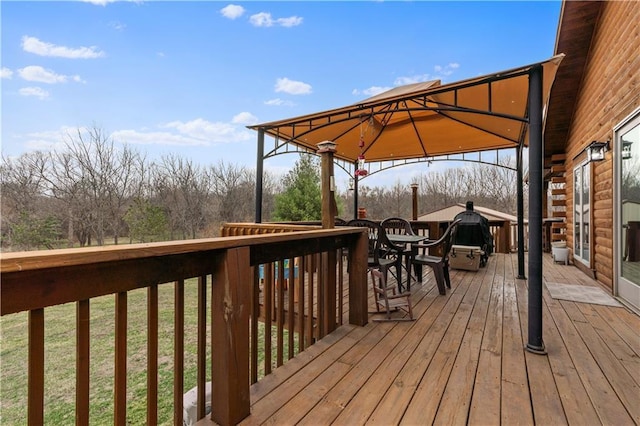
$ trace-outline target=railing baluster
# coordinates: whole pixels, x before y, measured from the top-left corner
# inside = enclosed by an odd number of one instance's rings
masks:
[[[158,406],[157,402],[158,396],[158,305],[158,284],[153,284],[148,287],[147,294],[147,325],[148,329],[147,338],[147,425],[153,425],[158,423]]]
[[[299,272],[298,286],[299,296],[298,309],[297,311],[299,319],[298,338],[298,346],[301,353],[305,348],[305,326],[306,322],[305,309],[305,302],[306,272],[305,274],[306,269],[305,256],[299,258],[298,270]]]
[[[314,269],[316,266],[316,255],[310,255],[306,256],[307,262],[306,268],[308,275],[308,291],[307,316],[308,320],[307,325],[307,335],[305,348],[313,345],[314,333],[314,328],[315,320],[314,322],[315,294],[315,278]]]
[[[183,405],[184,383],[184,280],[179,280],[175,282],[174,297],[174,324],[175,329],[174,342],[174,384],[173,388],[174,404],[174,425],[183,425]]]
[[[253,267],[253,286],[251,307],[250,330],[250,354],[251,384],[258,382],[258,355],[259,351],[258,344],[258,326],[260,314],[260,288],[259,267]]]
[[[284,261],[282,260],[277,262],[278,268],[278,275],[276,289],[277,300],[276,321],[276,339],[277,343],[276,352],[276,366],[278,367],[283,365],[283,344],[284,322],[284,294],[285,290],[284,267]]]
[[[206,402],[205,398],[206,392],[206,348],[207,296],[207,276],[202,276],[198,278],[198,304],[197,347],[197,419],[199,420],[205,417],[206,413]]]
[[[90,300],[81,300],[76,303],[76,425],[89,425],[89,391],[90,355]]]
[[[336,329],[336,318],[337,314],[336,301],[337,294],[336,281],[336,250],[331,250],[322,254],[325,263],[323,268],[326,272],[324,281],[325,291],[324,295],[325,315],[325,320],[324,335],[331,333]]]
[[[273,263],[264,264],[264,285],[263,285],[264,301],[264,374],[267,375],[271,373],[272,369],[272,346],[271,339],[273,303],[272,291],[274,286],[274,272]]]
[[[326,334],[326,325],[325,321],[326,317],[326,280],[327,276],[325,268],[326,253],[317,254],[318,261],[317,268],[317,286],[318,290],[317,297],[317,339],[322,339]]]
[[[337,280],[338,280],[337,300],[338,318],[338,324],[341,325],[343,324],[343,320],[344,286],[344,278],[343,249],[339,249],[337,256],[338,267],[337,272],[338,276]]]
[[[116,294],[115,313],[115,379],[114,402],[114,423],[120,425],[126,424],[127,400],[126,389],[127,391],[127,292],[119,292]]]
[[[29,425],[38,425],[44,423],[44,309],[34,309],[29,312],[28,326],[29,330],[28,380],[28,421]]]
[[[288,359],[294,358],[294,337],[295,331],[294,322],[295,296],[297,291],[295,273],[295,261],[292,257],[289,261],[288,277],[289,275],[288,296],[288,311],[287,309],[288,316],[287,320],[288,324],[287,326],[288,332]]]

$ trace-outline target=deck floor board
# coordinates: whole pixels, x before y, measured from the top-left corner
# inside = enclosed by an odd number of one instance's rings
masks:
[[[371,322],[363,327],[343,326],[251,387],[252,414],[241,424],[385,425],[398,424],[595,424],[640,425],[640,318],[625,307],[594,305],[554,299],[543,285],[543,334],[547,355],[538,355],[526,351],[528,312],[528,281],[515,278],[517,255],[492,255],[488,265],[477,272],[452,270],[452,289],[444,296],[439,295],[430,269],[424,271],[423,285],[412,284],[415,322]],[[557,264],[545,253],[543,281],[603,287],[573,266]]]

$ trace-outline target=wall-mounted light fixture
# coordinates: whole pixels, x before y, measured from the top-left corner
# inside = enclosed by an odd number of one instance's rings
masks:
[[[596,161],[600,161],[605,159],[605,154],[609,149],[609,141],[604,142],[596,141],[592,141],[588,146],[586,150],[587,152],[587,161],[591,162]]]
[[[354,190],[355,181],[354,178],[349,178],[349,185],[348,189],[350,190]]]

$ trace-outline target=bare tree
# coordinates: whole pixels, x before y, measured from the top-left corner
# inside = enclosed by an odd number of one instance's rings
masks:
[[[145,158],[129,147],[125,145],[122,150],[117,152],[113,161],[112,166],[106,177],[107,193],[107,203],[109,215],[108,219],[114,238],[114,243],[118,245],[118,240],[123,224],[123,218],[132,199],[139,199],[143,191],[145,183],[145,178],[148,172]]]
[[[46,189],[46,183],[43,179],[43,171],[46,167],[47,161],[46,155],[39,151],[24,154],[16,159],[13,159],[3,156],[0,168],[0,182],[2,193],[2,198],[3,216],[13,211],[33,213],[35,210],[39,199],[45,195]]]
[[[249,221],[253,220],[254,203],[255,174],[248,170],[244,167],[225,163],[221,160],[217,165],[209,167],[209,171],[212,193],[216,201],[217,208],[216,217],[219,222],[238,221]]]
[[[447,169],[441,172],[432,172],[420,177],[420,189],[419,206],[429,206],[425,213],[468,201],[473,201],[479,205],[513,214],[517,211],[517,180],[515,171],[504,166],[513,167],[515,159],[506,157],[500,160],[499,166],[484,164],[475,164],[464,168]]]
[[[208,181],[208,176],[201,168],[189,160],[185,160],[175,155],[170,155],[162,158],[161,162],[155,166],[153,173],[152,184],[159,201],[167,213],[172,240],[177,232],[183,239],[190,238],[196,238],[198,232],[204,228],[207,222],[206,209],[208,198],[208,189],[210,185]]]
[[[14,159],[3,156],[0,168],[1,214],[2,243],[16,248],[27,249],[44,245],[49,246],[50,240],[60,232],[51,229],[51,225],[58,222],[58,218],[48,198],[46,183],[43,178],[47,163],[46,155],[41,152],[31,152]],[[15,234],[20,231],[21,237]]]

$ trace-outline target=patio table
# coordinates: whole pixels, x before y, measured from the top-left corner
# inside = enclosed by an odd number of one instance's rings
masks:
[[[411,279],[411,266],[415,257],[417,253],[417,248],[413,245],[420,242],[429,241],[428,237],[420,235],[400,234],[396,234],[388,233],[387,237],[392,243],[402,245],[411,244],[411,253],[410,258],[409,265],[404,265],[407,272],[407,290],[410,291]],[[416,267],[416,273],[417,281],[421,282],[421,277]]]

